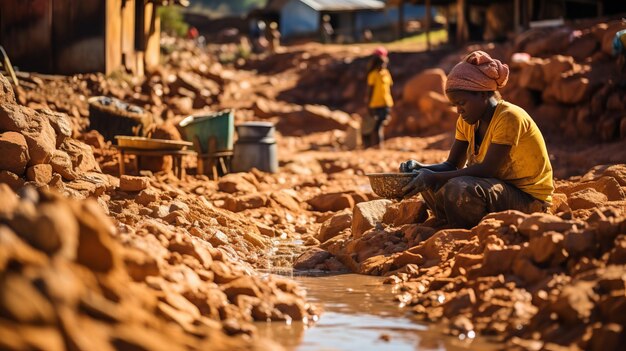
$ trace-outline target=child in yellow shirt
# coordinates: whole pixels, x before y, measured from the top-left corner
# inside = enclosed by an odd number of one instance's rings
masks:
[[[392,77],[387,68],[388,62],[387,51],[383,48],[378,48],[372,56],[368,65],[367,87],[367,91],[366,95],[369,115],[364,117],[362,127],[363,147],[368,147],[379,146],[382,150],[384,141],[383,125],[390,115],[390,110],[393,105],[393,100],[391,94]]]

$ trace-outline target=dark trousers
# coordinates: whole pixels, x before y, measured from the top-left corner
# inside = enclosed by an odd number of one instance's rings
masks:
[[[369,147],[381,145],[381,149],[384,143],[384,130],[383,125],[389,116],[390,111],[390,107],[383,107],[379,108],[374,108],[369,111],[370,115],[369,117],[375,119],[373,131],[369,133],[362,135],[363,147]]]
[[[463,176],[451,179],[440,188],[436,190],[428,190],[421,193],[428,207],[434,214],[437,219],[442,220],[453,227],[470,228],[478,224],[483,217],[490,213],[508,210],[518,210],[525,213],[542,212],[547,211],[547,204],[522,191],[516,187],[500,180],[493,178],[484,178]]]

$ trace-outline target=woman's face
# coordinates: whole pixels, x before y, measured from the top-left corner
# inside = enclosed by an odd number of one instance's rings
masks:
[[[452,105],[457,109],[457,113],[470,125],[476,124],[484,114],[488,106],[488,99],[487,94],[480,92],[475,92],[458,90],[456,91],[448,91],[446,94]]]

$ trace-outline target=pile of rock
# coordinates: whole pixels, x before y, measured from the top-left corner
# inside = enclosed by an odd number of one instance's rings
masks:
[[[325,261],[335,257],[355,272],[388,276],[387,282],[400,285],[399,301],[428,321],[445,320],[450,333],[468,338],[479,333],[504,336],[511,344],[531,349],[552,348],[553,344],[600,350],[617,349],[625,336],[626,280],[623,273],[626,268],[626,165],[598,166],[578,180],[558,182],[551,214],[536,213],[530,215],[515,211],[507,211],[488,215],[472,230],[452,229],[437,230],[419,223],[426,218],[425,204],[419,198],[393,203],[387,199],[358,203],[352,212],[340,212],[328,219],[321,227],[317,236],[322,244],[298,259],[298,266],[305,268],[325,267]]]
[[[619,21],[614,22],[580,25],[549,30],[531,30],[518,37],[507,58],[512,70],[509,83],[502,92],[505,98],[527,109],[535,119],[543,131],[563,133],[569,138],[596,139],[607,141],[626,137],[626,92],[622,89],[615,57],[612,57],[612,42],[616,32],[626,28],[626,23]]]
[[[192,234],[148,217],[133,226],[113,223],[92,199],[80,202],[24,187],[20,199],[6,184],[0,184],[0,195],[4,204],[0,212],[0,333],[0,349],[43,348],[57,350],[75,348],[100,350],[111,349],[199,350],[206,349],[281,349],[276,345],[257,339],[252,346],[249,340],[229,338],[229,335],[254,334],[255,328],[247,322],[255,320],[307,320],[313,315],[312,307],[304,303],[304,293],[293,282],[275,277],[262,279],[232,256],[232,248],[212,246],[209,236],[198,229]],[[183,217],[188,206],[179,201],[171,204],[168,209]],[[147,190],[135,201],[149,204],[158,195]],[[219,230],[204,227],[214,234]]]
[[[89,146],[72,138],[72,123],[67,115],[46,109],[34,110],[16,103],[12,87],[6,78],[0,75],[0,154],[0,182],[8,184],[14,189],[18,189],[28,183],[36,187],[48,187],[80,197],[102,194],[110,185],[109,178],[101,174],[100,169]]]

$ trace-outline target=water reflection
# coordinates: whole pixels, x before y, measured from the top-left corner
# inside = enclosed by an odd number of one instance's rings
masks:
[[[496,349],[497,345],[486,344],[479,340],[444,337],[440,332],[429,330],[428,326],[415,322],[407,310],[400,307],[398,301],[394,302],[391,286],[381,284],[382,278],[352,274],[312,277],[295,275],[294,279],[305,288],[311,301],[321,306],[324,311],[319,321],[310,328],[299,322],[293,322],[290,326],[283,323],[261,323],[257,325],[261,334],[278,342],[291,351],[307,351],[352,350],[364,351],[373,350],[441,350]]]

